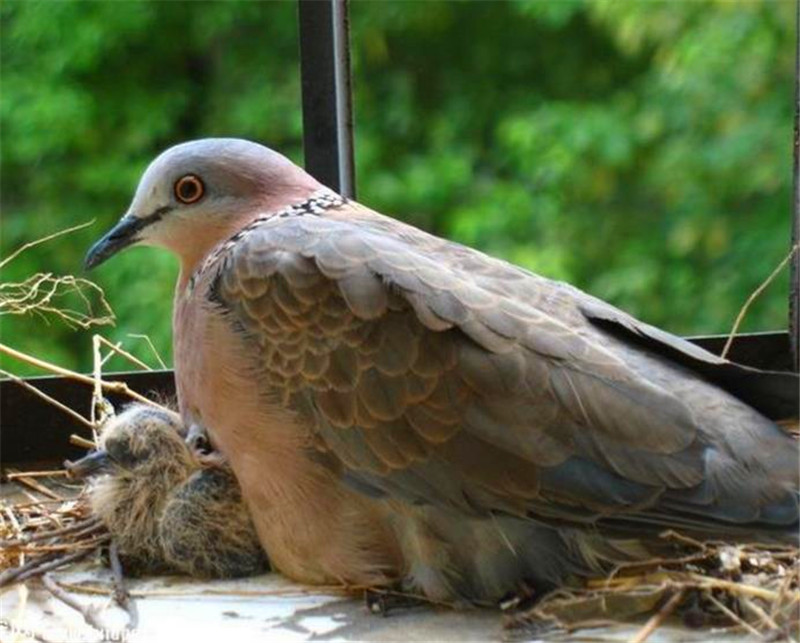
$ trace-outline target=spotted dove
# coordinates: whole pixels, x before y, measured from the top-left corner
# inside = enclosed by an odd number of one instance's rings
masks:
[[[181,263],[174,312],[175,373],[183,421],[202,428],[232,464],[270,561],[288,576],[307,583],[387,584],[399,581],[434,598],[492,601],[525,581],[553,585],[573,575],[599,574],[611,563],[650,555],[665,527],[717,538],[795,539],[798,526],[798,445],[775,421],[797,415],[798,379],[794,374],[760,371],[733,364],[571,287],[396,221],[331,191],[281,155],[257,144],[237,139],[208,139],[178,145],[161,154],[144,172],[127,215],[90,250],[86,263],[91,268],[132,243],[162,246],[177,254]]]

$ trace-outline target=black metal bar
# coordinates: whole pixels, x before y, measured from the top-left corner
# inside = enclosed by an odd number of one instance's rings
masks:
[[[731,345],[727,358],[731,361],[765,370],[790,371],[792,367],[789,334],[783,330],[773,332],[760,332],[737,335]],[[726,333],[725,335],[696,336],[685,338],[714,354],[720,355],[729,337]]]
[[[796,6],[796,32],[795,87],[793,157],[793,193],[792,248],[796,248],[800,240],[800,0]],[[800,252],[795,251],[790,267],[789,318],[789,332],[793,369],[800,372]]]
[[[355,182],[349,41],[348,0],[299,0],[299,28],[305,164],[307,171],[324,184],[350,198],[355,198]]]

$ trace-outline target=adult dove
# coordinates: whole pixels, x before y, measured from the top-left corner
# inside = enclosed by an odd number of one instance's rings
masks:
[[[127,214],[87,253],[86,266],[94,267],[129,245],[142,244],[168,248],[181,259],[174,308],[174,354],[179,406],[185,423],[205,430],[235,471],[262,543],[275,567],[300,582],[378,585],[399,582],[434,599],[495,600],[525,582],[556,585],[571,576],[602,573],[610,563],[650,555],[665,527],[716,538],[792,540],[798,530],[798,445],[775,421],[797,415],[798,379],[794,374],[763,372],[730,363],[580,291],[391,219],[332,192],[280,154],[255,143],[234,139],[208,139],[180,144],[162,153],[144,172]]]

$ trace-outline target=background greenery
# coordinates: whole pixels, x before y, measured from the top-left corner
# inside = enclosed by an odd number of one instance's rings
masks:
[[[351,7],[359,198],[373,207],[553,277],[569,281],[673,332],[686,333],[726,332],[744,299],[788,252],[794,35],[794,2],[641,2],[590,0],[583,2],[354,2]],[[1,6],[2,256],[26,241],[95,218],[93,227],[31,250],[6,267],[0,277],[6,283],[40,270],[80,275],[83,252],[126,208],[140,173],[153,156],[168,145],[191,138],[220,135],[256,138],[302,162],[295,2],[6,2]],[[99,269],[94,278],[104,287],[119,319],[105,334],[145,356],[147,352],[126,334],[148,333],[164,356],[170,356],[170,308],[176,261],[162,251],[135,248]],[[90,365],[89,333],[71,331],[58,324],[2,317],[2,341],[70,367],[85,369]],[[745,329],[785,328],[787,279],[783,277],[750,312]]]

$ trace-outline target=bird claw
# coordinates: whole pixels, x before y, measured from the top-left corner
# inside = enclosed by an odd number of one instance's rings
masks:
[[[387,589],[367,588],[364,595],[366,607],[371,614],[387,617],[391,610],[406,609],[417,607],[426,604],[427,601],[404,593],[398,590]]]
[[[532,584],[523,580],[517,590],[510,592],[498,601],[498,606],[501,611],[514,613],[524,611],[530,608],[540,599],[541,595]]]

